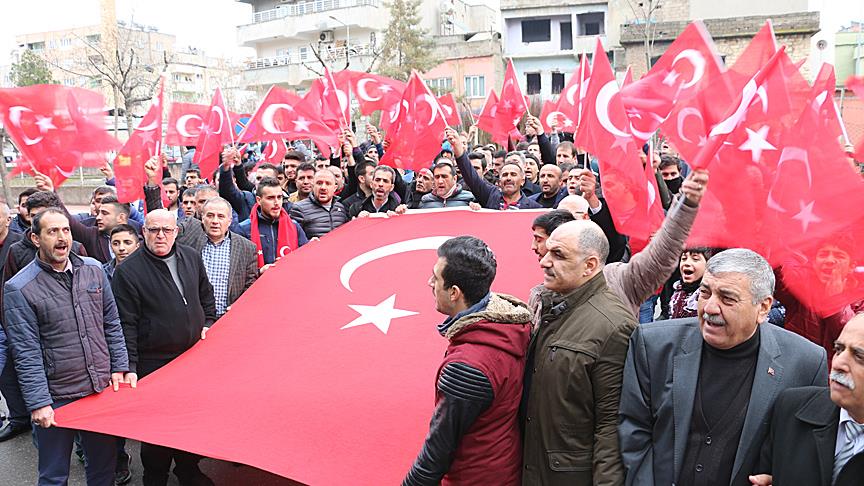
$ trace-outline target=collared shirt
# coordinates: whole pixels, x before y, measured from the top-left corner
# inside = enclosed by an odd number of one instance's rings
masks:
[[[208,239],[202,251],[202,257],[209,280],[213,288],[216,307],[217,316],[223,315],[226,311],[228,303],[228,291],[230,272],[230,232],[222,241],[216,244]]]
[[[855,422],[846,409],[841,408],[840,411],[839,424],[835,449],[835,455],[847,442],[844,423],[848,421]],[[853,450],[853,454],[858,454],[864,451],[864,432],[855,439],[855,444]],[[858,424],[863,426],[864,424]]]

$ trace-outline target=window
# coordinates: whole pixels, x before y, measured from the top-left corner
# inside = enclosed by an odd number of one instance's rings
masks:
[[[60,40],[60,46],[63,47],[70,47],[72,44],[72,39],[70,38],[64,38]]]
[[[468,76],[464,77],[465,93],[466,98],[482,98],[486,96],[485,81],[485,76]]]
[[[308,47],[304,46],[302,46],[298,49],[299,53],[299,57],[301,61],[305,61],[309,59],[309,54]]]
[[[572,22],[562,22],[560,25],[560,46],[561,50],[573,50],[572,26]]]
[[[40,51],[45,49],[45,42],[35,42],[33,43],[29,43],[26,47],[30,50],[36,51]]]
[[[522,38],[522,42],[526,43],[537,42],[547,42],[551,40],[551,19],[541,19],[539,20],[525,20],[521,21]]]
[[[565,78],[563,73],[553,72],[552,75],[552,84],[551,86],[552,94],[559,94],[563,91],[565,84]]]
[[[585,36],[605,35],[605,14],[602,12],[595,12],[591,13],[577,15],[578,29],[578,35]]]
[[[452,91],[452,77],[444,77],[440,78],[431,79],[427,80],[427,85],[430,89],[436,96],[440,96],[448,92]]]
[[[99,34],[94,34],[86,36],[86,40],[87,42],[92,44],[99,43],[101,39],[101,35]]]
[[[536,94],[540,94],[541,90],[541,77],[540,73],[526,73],[526,93],[530,95]]]

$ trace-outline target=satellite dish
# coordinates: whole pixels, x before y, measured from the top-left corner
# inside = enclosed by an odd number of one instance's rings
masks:
[[[817,49],[821,51],[826,49],[828,45],[827,41],[823,39],[822,39],[818,41],[817,41],[816,45]]]

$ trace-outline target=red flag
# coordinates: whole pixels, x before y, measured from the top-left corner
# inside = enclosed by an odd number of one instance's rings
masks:
[[[444,114],[435,97],[415,71],[410,78],[402,99],[397,119],[392,125],[388,137],[390,145],[381,162],[394,167],[416,170],[431,165],[435,156],[440,152],[444,130],[447,126]]]
[[[118,153],[114,160],[113,167],[117,192],[117,197],[120,202],[130,202],[144,198],[143,186],[146,182],[146,175],[144,169],[144,165],[147,160],[161,152],[164,77],[160,84],[158,93],[149,109],[138,126]]]
[[[477,120],[476,124],[478,128],[492,134],[495,129],[499,98],[493,88],[488,94]]]
[[[583,54],[580,61],[580,67],[571,75],[570,79],[559,97],[557,104],[557,111],[562,113],[568,118],[574,121],[575,125],[569,130],[563,131],[574,134],[580,122],[584,106],[584,101],[590,79],[590,75],[591,69],[587,61],[586,55]]]
[[[166,366],[140,381],[136,390],[126,387],[85,398],[56,410],[59,426],[108,433],[254,466],[306,484],[397,485],[409,469],[425,438],[434,406],[434,380],[447,342],[435,330],[444,317],[437,312],[427,284],[438,246],[450,236],[472,234],[487,242],[501,263],[492,290],[527,299],[530,288],[543,278],[527,244],[500,228],[529,228],[536,211],[477,212],[451,210],[422,214],[408,214],[389,219],[359,218],[281,259],[244,294],[196,346]],[[225,434],[225,390],[230,391],[232,407],[241,410],[277,409],[264,420],[255,413],[239,413],[232,417],[232,433]],[[291,313],[274,312],[274,299],[278,294],[292,309]],[[295,370],[281,375],[277,384],[266,370]],[[400,269],[398,281],[380,277],[396,268]]]
[[[553,130],[553,122],[557,130],[572,133],[575,129],[575,122],[560,111],[557,110],[556,103],[548,100],[543,103],[543,107],[540,118],[541,124],[543,127],[545,133],[551,133]]]
[[[197,141],[193,162],[200,168],[202,175],[208,177],[219,167],[220,155],[224,145],[234,143],[234,131],[220,89],[216,88],[208,113]]]
[[[719,78],[725,69],[712,38],[701,21],[695,21],[690,23],[668,48],[653,66],[649,74],[665,73],[664,82],[671,87],[677,80],[681,82],[680,90],[677,99],[684,100],[695,95],[710,82]]]
[[[512,60],[509,60],[505,73],[504,81],[497,105],[495,131],[491,132],[493,136],[493,139],[506,141],[507,137],[513,133],[522,117],[527,111],[528,107],[525,97],[521,89],[516,75]]]
[[[349,71],[351,75],[348,78],[351,88],[357,99],[362,114],[368,115],[377,110],[388,110],[399,102],[406,85],[404,82],[399,81],[389,78],[369,73]]]
[[[336,133],[341,133],[348,125],[349,111],[349,102],[347,94],[344,90],[338,88],[336,83],[329,71],[325,69],[325,76],[314,80],[309,90],[302,100],[303,107],[309,113],[318,113],[321,120]]]
[[[461,126],[462,124],[460,113],[454,97],[452,93],[448,93],[437,98],[438,101],[444,113],[447,124],[452,127]]]
[[[580,129],[577,134],[575,144],[598,156],[604,194],[617,230],[632,237],[647,239],[663,222],[652,210],[651,183],[647,181],[638,153],[639,148],[634,137],[628,132],[628,119],[619,92],[619,88],[601,42],[597,41],[591,78],[586,95],[586,107]]]
[[[287,154],[287,147],[283,140],[276,140],[268,143],[266,150],[262,154],[262,158],[260,163],[268,163],[278,165],[282,163],[285,155]]]
[[[630,131],[640,144],[649,140],[669,115],[677,99],[682,79],[675,79],[669,82],[668,73],[659,72],[651,72],[637,81],[623,86],[620,92],[621,99],[629,120]]]
[[[770,60],[773,55],[777,52],[778,48],[771,21],[767,20],[763,26],[751,40],[749,44],[736,60],[730,69],[733,76],[738,76],[738,83],[744,84]]]
[[[168,121],[165,139],[165,144],[171,146],[192,146],[196,144],[202,128],[204,121],[208,114],[209,106],[189,103],[178,103],[176,102],[171,104],[168,117]]]
[[[325,125],[320,116],[320,112],[311,112],[298,96],[284,89],[274,85],[270,89],[262,102],[253,114],[244,130],[238,137],[238,142],[267,141],[280,141],[284,139],[311,139],[317,142],[324,155],[329,157],[330,151],[329,147],[335,147],[339,145],[337,136],[329,126]]]
[[[633,83],[633,77],[632,70],[631,66],[628,65],[623,78],[621,86],[623,88]]]
[[[56,187],[63,183],[77,167],[98,167],[105,164],[107,152],[117,149],[122,145],[107,132],[104,121],[105,105],[101,94],[89,90],[53,85],[36,85],[22,88],[0,89],[0,115],[11,140],[23,156],[10,175],[25,172],[31,173],[35,170],[50,177]]]

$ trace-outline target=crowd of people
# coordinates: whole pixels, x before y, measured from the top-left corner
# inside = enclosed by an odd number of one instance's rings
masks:
[[[448,127],[439,155],[424,168],[409,172],[380,163],[388,144],[374,126],[366,125],[366,142],[348,129],[341,136],[342,147],[327,159],[298,141],[290,145],[282,163],[260,163],[259,147],[225,147],[216,173],[204,175],[192,162],[193,146],[184,156],[178,179],[158,157],[147,161],[143,201],[131,204],[118,202],[111,166],[103,168],[107,184],[94,189],[88,213],[70,214],[48,177],[36,173],[35,186],[20,193],[15,210],[0,204],[0,262],[3,266],[3,325],[0,331],[0,391],[10,412],[0,442],[32,430],[38,453],[39,485],[66,484],[73,449],[80,455],[90,485],[126,484],[130,479],[132,461],[123,438],[56,427],[53,410],[77,399],[137,381],[169,363],[197,343],[254,281],[283,257],[354,219],[439,208],[468,207],[474,210],[539,210],[531,228],[509,228],[530,235],[545,280],[532,289],[528,302],[491,291],[498,263],[486,243],[466,235],[442,244],[430,280],[438,311],[447,317],[437,328],[450,343],[436,379],[436,405],[427,438],[402,484],[599,485],[860,484],[864,462],[864,302],[849,302],[831,316],[814,312],[787,290],[782,272],[752,250],[690,247],[686,243],[710,179],[707,170],[691,170],[669,146],[644,147],[642,163],[653,167],[666,218],[649,242],[635,242],[617,230],[604,197],[596,160],[578,150],[566,133],[545,133],[538,118],[528,116],[523,139],[508,150],[477,143],[476,127],[462,134]],[[140,459],[145,485],[166,485],[172,471],[183,485],[214,484],[199,468],[200,456],[143,442]],[[823,259],[849,275],[853,261],[841,245],[829,247]]]

